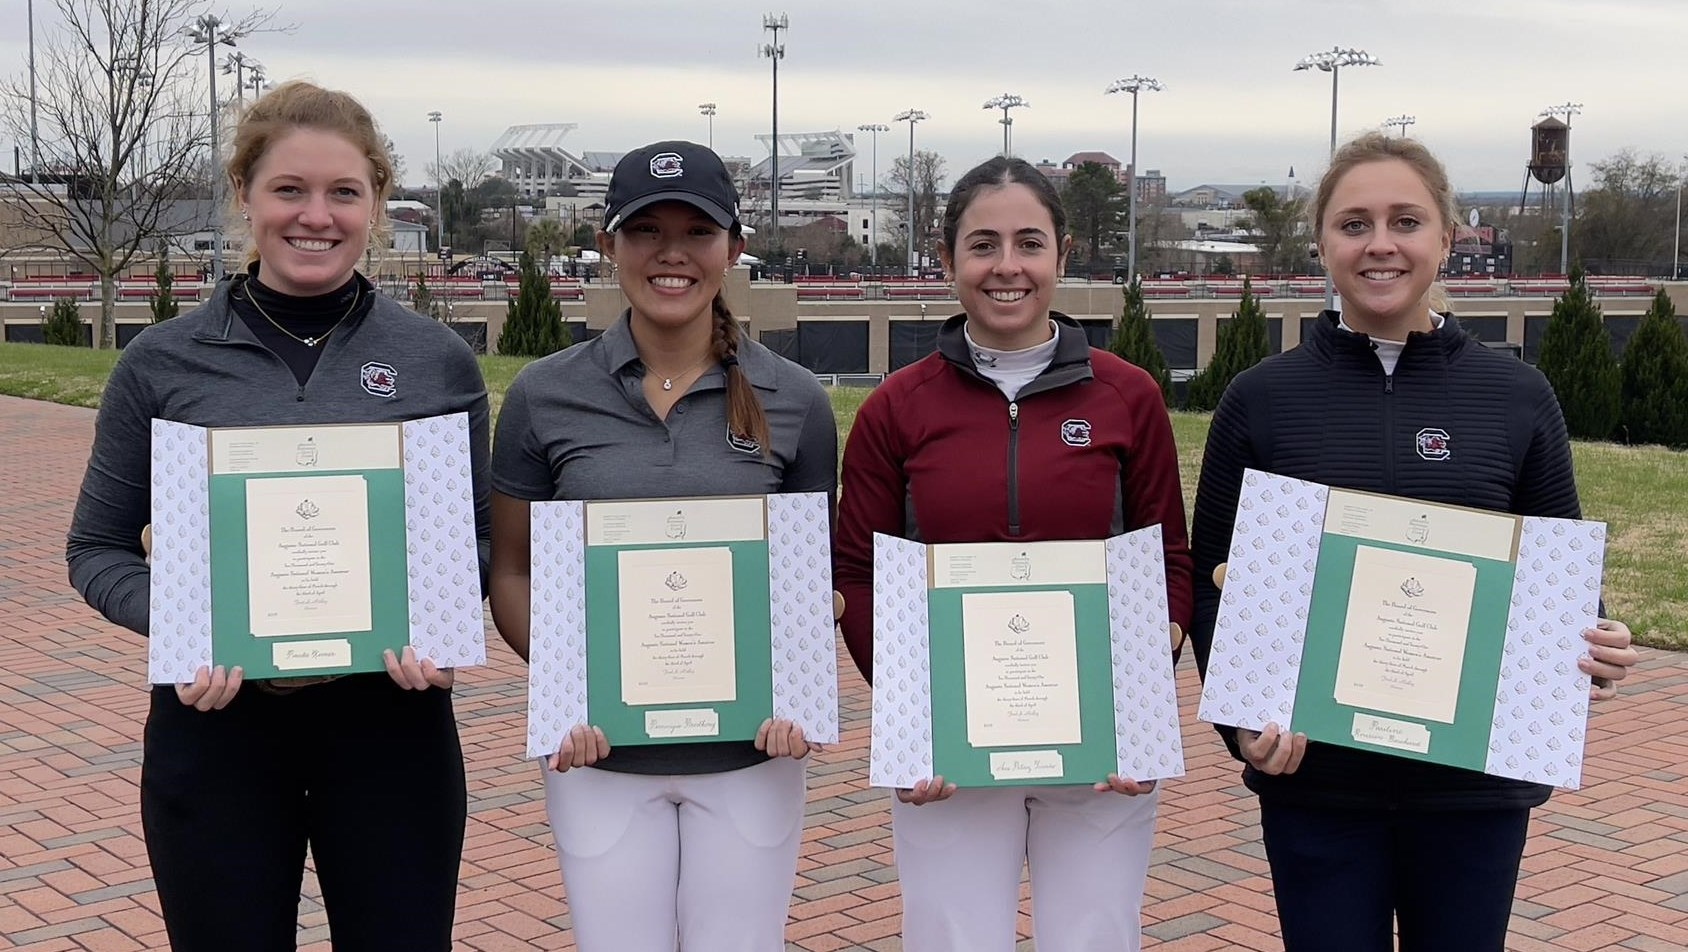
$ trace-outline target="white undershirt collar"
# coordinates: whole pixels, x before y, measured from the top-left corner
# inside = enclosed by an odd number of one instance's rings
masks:
[[[976,343],[964,325],[963,330],[966,344],[976,370],[983,376],[995,383],[1010,401],[1015,400],[1022,387],[1041,374],[1052,362],[1058,342],[1058,328],[1050,321],[1051,337],[1042,343],[1026,349],[1010,351],[992,349]]]
[[[1369,337],[1374,351],[1385,370],[1386,375],[1391,377],[1407,342],[1365,335]],[[1440,329],[1445,322],[1445,317],[1432,309],[1430,315],[1433,329]],[[1347,324],[1339,314],[1339,329],[1356,334],[1360,333]]]

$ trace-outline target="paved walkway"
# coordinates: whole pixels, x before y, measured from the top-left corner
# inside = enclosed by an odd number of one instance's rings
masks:
[[[63,537],[91,437],[93,412],[0,396],[0,607],[6,630],[0,645],[0,949],[116,951],[166,947],[139,832],[137,800],[145,666],[141,640],[96,618],[67,586],[62,560]],[[1688,656],[1649,652],[1619,700],[1599,707],[1592,724],[1587,788],[1555,797],[1534,821],[1509,947],[1522,952],[1613,950],[1679,952],[1688,947]],[[521,761],[524,696],[521,664],[493,636],[492,665],[459,674],[457,706],[469,769],[470,813],[458,903],[457,946],[476,951],[573,948],[535,767]],[[1253,804],[1209,727],[1194,721],[1195,678],[1187,660],[1180,672],[1189,776],[1167,786],[1145,914],[1146,945],[1167,952],[1280,949]],[[810,772],[809,821],[787,936],[794,950],[898,949],[899,896],[890,846],[885,794],[865,788],[868,693],[845,661],[845,742],[817,758]],[[301,903],[301,947],[327,950],[325,919],[312,881]]]

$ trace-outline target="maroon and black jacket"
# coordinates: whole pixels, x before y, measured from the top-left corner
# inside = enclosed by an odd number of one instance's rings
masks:
[[[1155,524],[1162,527],[1171,620],[1188,630],[1192,614],[1191,562],[1173,431],[1157,384],[1147,373],[1115,356],[1089,347],[1083,329],[1067,316],[1054,313],[1058,342],[1051,364],[1010,402],[998,387],[975,371],[964,337],[965,314],[951,317],[939,331],[937,352],[891,375],[861,406],[845,449],[834,557],[835,583],[847,603],[841,624],[849,652],[865,678],[872,682],[873,533],[879,532],[928,543],[1099,539]]]

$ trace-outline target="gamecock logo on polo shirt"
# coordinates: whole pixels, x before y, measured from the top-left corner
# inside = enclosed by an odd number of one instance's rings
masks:
[[[749,454],[760,454],[762,450],[761,444],[754,436],[747,434],[735,433],[729,424],[726,433],[727,444],[734,450]]]
[[[391,398],[396,395],[396,380],[398,373],[395,368],[387,364],[371,361],[362,366],[360,374],[361,386],[372,395]]]
[[[1416,434],[1416,446],[1418,454],[1424,459],[1432,461],[1443,461],[1451,458],[1451,437],[1445,430],[1438,428],[1423,428]]]

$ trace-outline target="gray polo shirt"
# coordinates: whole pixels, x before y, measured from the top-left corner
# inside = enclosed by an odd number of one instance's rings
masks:
[[[767,415],[772,445],[768,454],[729,435],[724,371],[718,365],[705,372],[673,407],[666,421],[656,416],[642,390],[644,371],[625,315],[597,338],[536,361],[523,368],[507,392],[497,423],[492,462],[493,489],[521,500],[650,498],[824,491],[836,494],[837,430],[827,394],[810,372],[748,339],[739,344],[739,362]],[[738,769],[767,759],[747,742],[621,746],[597,766],[617,771],[652,774],[696,774]]]

